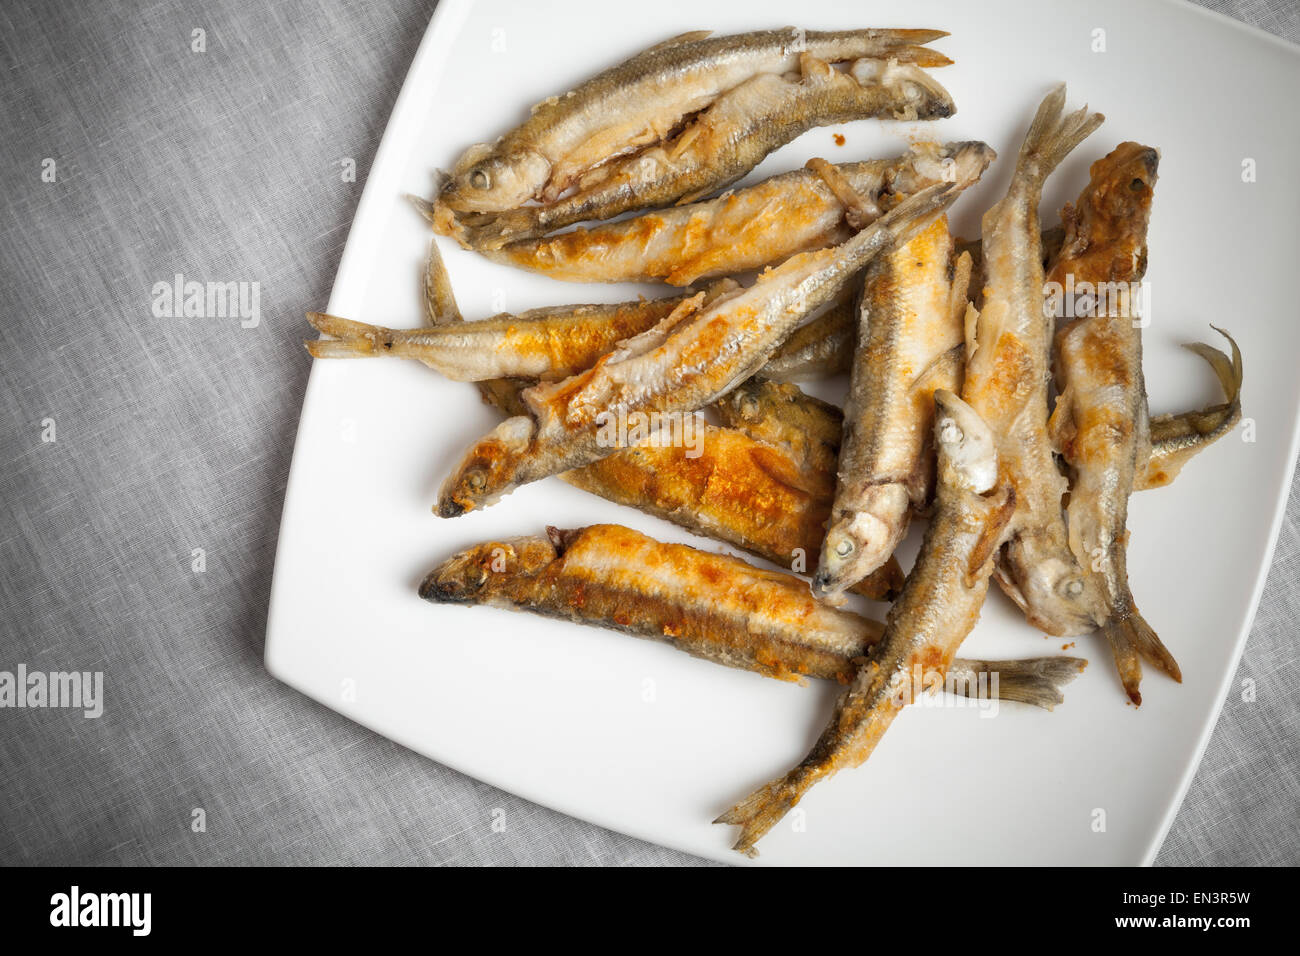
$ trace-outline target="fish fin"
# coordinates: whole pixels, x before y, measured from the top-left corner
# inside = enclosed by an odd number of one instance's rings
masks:
[[[674,206],[689,205],[721,190],[725,191],[736,182],[739,176],[732,176],[721,182],[716,182],[691,192],[686,193],[674,202]],[[677,142],[677,146],[684,148],[689,142],[683,133],[683,139]],[[696,133],[691,133],[690,137],[692,141],[695,137]],[[698,126],[692,128],[698,131]]]
[[[435,326],[458,323],[463,321],[451,284],[450,279],[439,250],[436,239],[431,239],[423,280],[423,295],[425,311],[425,321],[428,326]]]
[[[824,83],[834,78],[838,73],[830,63],[806,51],[800,54],[799,63],[799,71],[803,81],[811,81],[815,83]]]
[[[512,241],[533,238],[544,234],[546,230],[541,224],[539,211],[545,206],[522,206],[517,208],[495,212],[468,214],[457,220],[458,230],[455,237],[465,246],[477,250],[496,250]]]
[[[598,360],[598,364],[607,364],[624,360],[656,348],[684,323],[705,307],[710,295],[710,290],[702,291],[683,299],[670,313],[649,329],[617,342],[611,351]]]
[[[1007,597],[1023,612],[1028,614],[1029,608],[1027,599],[1006,566],[1000,555],[999,560],[995,565],[993,578]]]
[[[511,417],[528,414],[521,396],[522,391],[537,384],[536,380],[516,377],[503,377],[505,378],[489,379],[476,383],[482,398],[485,403]]]
[[[881,209],[867,196],[857,191],[839,168],[820,157],[814,157],[805,163],[805,167],[818,175],[830,190],[834,197],[844,208],[845,221],[852,230],[859,231],[882,214]]]
[[[689,31],[672,37],[648,48],[638,55],[643,55],[653,52],[667,49],[690,42],[696,42],[707,38],[713,34],[713,30],[699,30],[695,31]]]
[[[1109,621],[1100,628],[1110,645],[1121,681],[1130,700],[1139,707],[1142,701],[1139,687],[1142,675],[1141,657],[1145,657],[1178,682],[1182,680],[1180,668],[1171,654],[1135,607],[1130,607],[1130,613],[1121,619]]]
[[[977,350],[977,330],[980,313],[973,303],[969,302],[965,306],[964,321],[964,333],[966,349],[966,362],[968,367]]]
[[[305,348],[313,358],[324,359],[338,359],[361,358],[373,356],[374,352],[356,342],[350,342],[332,339],[319,339],[315,340],[304,340]]]
[[[410,194],[404,194],[406,198],[430,225],[436,234],[452,237],[463,247],[472,248],[466,236],[464,227],[454,211],[438,202],[429,200]]]
[[[959,391],[964,367],[966,346],[963,341],[937,356],[924,368],[911,384],[909,391],[914,394],[928,389],[932,391],[938,388],[947,389],[955,393]],[[949,376],[936,385],[935,379],[948,372]]]
[[[1050,710],[1064,701],[1062,686],[1076,679],[1086,667],[1088,662],[1082,658],[1059,656],[1053,657],[998,661],[970,660],[959,659],[954,661],[948,675],[947,690],[971,696],[970,690],[980,690],[975,679],[980,672],[986,672],[996,678],[996,699],[1020,702]],[[990,693],[993,689],[991,679],[986,688]]]
[[[1016,510],[1016,495],[1013,487],[1008,484],[1002,486],[1002,501],[995,504],[994,508],[984,521],[984,525],[970,555],[967,567],[966,582],[967,587],[972,587],[983,575],[988,564],[1005,540],[1006,531]]]
[[[1225,394],[1225,399],[1228,404],[1240,405],[1240,394],[1243,378],[1243,369],[1241,352],[1235,340],[1224,330],[1215,326],[1210,326],[1227,339],[1232,351],[1231,359],[1220,350],[1204,343],[1185,343],[1184,347],[1203,358],[1213,369]]]
[[[404,196],[414,207],[420,214],[424,218],[432,225],[437,225],[439,220],[437,213],[437,205],[432,201],[409,193]]]
[[[953,325],[963,324],[969,303],[969,294],[974,264],[973,258],[969,251],[964,251],[953,262],[953,275],[950,285],[949,312]]]
[[[740,826],[742,830],[732,848],[752,858],[758,855],[755,844],[797,804],[807,787],[801,774],[796,770],[782,778],[768,783],[715,819],[713,823]]]
[[[1077,427],[1073,415],[1073,406],[1071,388],[1067,385],[1064,391],[1057,397],[1056,404],[1047,422],[1048,436],[1055,450],[1069,460],[1071,455],[1067,452],[1077,433]]]
[[[848,589],[852,593],[859,594],[872,600],[893,601],[901,594],[905,576],[896,557],[892,555],[885,563]]]
[[[1062,82],[1048,94],[1040,104],[1023,143],[1017,160],[1016,177],[1025,177],[1030,184],[1038,187],[1075,147],[1100,126],[1104,119],[1101,113],[1089,113],[1086,106],[1068,114],[1063,114],[1067,88]]]
[[[951,65],[956,61],[942,53],[925,46],[913,45],[894,47],[886,52],[888,57],[896,59],[902,63],[908,63],[921,68],[933,68]]]

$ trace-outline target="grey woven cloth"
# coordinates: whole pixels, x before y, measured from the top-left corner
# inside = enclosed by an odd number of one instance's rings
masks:
[[[94,720],[71,708],[0,709],[0,861],[11,864],[692,864],[700,861],[539,808],[417,756],[274,682],[262,667],[263,634],[282,497],[309,362],[301,348],[303,308],[326,301],[367,168],[434,1],[245,4],[227,0],[130,4],[7,0],[0,8],[0,310],[0,670],[103,672],[103,713]],[[1254,701],[1234,692],[1158,862],[1170,864],[1275,864],[1300,862],[1297,667],[1294,622],[1300,615],[1300,496],[1294,496],[1239,676],[1256,682]],[[155,286],[176,276],[259,284],[258,318],[158,318]],[[1290,0],[1244,0],[1209,5],[1294,41],[1300,40],[1300,13]],[[356,163],[356,183],[340,174],[349,158]]]

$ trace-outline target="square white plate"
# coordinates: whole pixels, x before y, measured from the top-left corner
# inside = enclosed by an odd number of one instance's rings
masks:
[[[1245,355],[1245,425],[1194,461],[1172,487],[1133,497],[1129,570],[1139,604],[1183,665],[1181,687],[1148,668],[1140,711],[1127,704],[1100,639],[1081,638],[1075,651],[1092,662],[1054,713],[1008,704],[992,719],[974,709],[911,707],[864,767],[820,786],[761,843],[762,863],[1137,864],[1153,859],[1209,736],[1251,623],[1280,520],[1300,432],[1300,326],[1290,285],[1300,258],[1296,48],[1196,8],[1171,2],[857,4],[852,12],[836,0],[730,3],[659,0],[650,15],[625,16],[605,1],[442,0],[426,33],[371,169],[327,310],[391,327],[419,325],[419,277],[430,232],[401,196],[429,193],[434,170],[519,122],[530,104],[676,32],[709,27],[723,34],[791,24],[813,29],[871,26],[940,27],[953,35],[934,44],[958,62],[936,72],[959,104],[956,117],[928,125],[867,122],[814,130],[767,159],[750,182],[821,156],[843,161],[898,154],[912,137],[987,140],[1003,157],[953,210],[955,232],[974,236],[982,210],[1004,193],[1014,155],[1034,108],[1051,84],[1067,80],[1071,107],[1086,101],[1109,118],[1047,183],[1045,219],[1081,189],[1089,163],[1128,138],[1163,150],[1150,239],[1151,324],[1146,334],[1146,374],[1154,413],[1220,400],[1208,368],[1178,343],[1217,340],[1208,323],[1226,326]],[[282,521],[267,634],[266,665],[279,680],[420,753],[526,798],[649,841],[729,862],[733,828],[710,825],[713,816],[801,757],[820,731],[835,689],[782,683],[717,667],[653,642],[496,609],[429,606],[414,591],[424,572],[461,547],[495,536],[610,521],[702,547],[722,547],[550,479],[528,486],[486,511],[447,521],[430,513],[437,485],[464,448],[498,420],[472,389],[409,362],[316,362],[307,388]],[[440,240],[462,309],[468,318],[550,304],[624,300],[649,287],[570,285],[496,266]],[[1065,642],[1033,632],[998,592],[962,653],[995,658],[1057,653]],[[1256,182],[1242,181],[1245,160],[1254,160]]]

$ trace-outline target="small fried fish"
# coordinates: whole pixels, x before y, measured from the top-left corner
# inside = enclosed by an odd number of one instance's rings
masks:
[[[945,217],[940,217],[923,232],[876,259],[868,269],[861,303],[857,342],[845,412],[835,502],[813,582],[814,593],[834,602],[845,589],[887,560],[906,533],[912,512],[924,506],[932,485],[933,449],[930,443],[936,390],[960,390],[964,355],[964,323],[971,266],[969,255],[953,264],[953,244]]]
[[[696,31],[668,39],[604,71],[562,95],[552,96],[534,106],[529,119],[491,144],[476,144],[464,152],[442,190],[439,202],[454,212],[484,212],[508,210],[530,200],[550,201],[562,195],[588,171],[616,157],[668,139],[691,115],[707,108],[722,94],[761,73],[781,74],[797,68],[803,52],[835,64],[866,57],[879,57],[922,66],[941,66],[952,62],[941,54],[918,45],[948,35],[936,30],[887,30],[811,31],[787,28],[713,37],[710,31]]]
[[[523,537],[488,541],[460,552],[430,572],[419,587],[420,596],[431,603],[493,606],[567,619],[664,642],[708,661],[782,680],[821,679],[848,683],[883,631],[879,622],[814,602],[800,578],[756,568],[739,559],[659,541],[619,525],[597,525],[573,530],[548,529],[547,537]],[[967,696],[988,694],[1052,710],[1063,698],[1060,687],[1077,677],[1087,662],[1070,656],[1008,661],[954,660],[944,689]]]
[[[1129,588],[1126,557],[1128,503],[1139,464],[1150,457],[1149,415],[1142,363],[1141,327],[1130,286],[1143,278],[1147,261],[1147,233],[1160,155],[1152,148],[1128,141],[1092,164],[1089,181],[1076,202],[1062,211],[1067,237],[1047,277],[1050,289],[1083,286],[1099,292],[1078,304],[1083,314],[1065,321],[1056,334],[1055,371],[1059,395],[1049,426],[1073,475],[1068,508],[1069,545],[1085,575],[1095,582],[1103,599],[1096,622],[1111,647],[1124,689],[1134,704],[1140,706],[1141,658],[1146,657],[1179,682],[1182,676],[1176,661],[1137,608]]]
[[[800,169],[774,176],[757,184],[710,199],[641,214],[633,218],[478,250],[491,260],[563,280],[588,282],[661,281],[682,287],[704,278],[734,275],[776,264],[797,253],[838,244],[851,236],[840,203],[821,176],[809,169]],[[996,155],[984,142],[960,142],[947,144],[919,143],[896,159],[843,164],[837,167],[853,188],[870,202],[877,215],[921,189],[940,182],[975,183]],[[430,222],[439,221],[431,204],[418,203]]]
[[[957,649],[979,619],[996,553],[1016,506],[1013,488],[1000,480],[994,436],[978,415],[951,392],[936,391],[935,439],[938,457],[935,513],[915,565],[897,602],[890,608],[881,640],[840,696],[829,723],[812,750],[793,770],[761,788],[714,821],[742,827],[734,849],[754,856],[756,844],[817,782],[866,761],[898,713],[925,691],[942,688]]]
[[[435,215],[435,225],[476,250],[498,248],[509,242],[534,238],[578,222],[609,219],[631,210],[694,202],[741,179],[771,152],[813,127],[867,118],[932,119],[951,115],[956,110],[946,90],[915,64],[859,59],[844,72],[806,52],[797,75],[759,74],[726,92],[671,139],[602,165],[582,179],[573,193],[540,205],[526,205],[498,212],[460,215],[449,221]]]
[[[1021,607],[1031,624],[1055,636],[1092,632],[1100,596],[1070,551],[1062,506],[1067,483],[1058,469],[1047,426],[1051,344],[1050,323],[1044,309],[1044,276],[1038,208],[1044,181],[1060,162],[1103,121],[1085,108],[1064,116],[1065,88],[1061,84],[1046,97],[1038,109],[1020,151],[1007,195],[983,215],[982,231],[985,283],[980,311],[974,325],[974,343],[968,341],[963,396],[998,436],[1000,465],[1015,488],[1018,505],[1010,540],[998,563],[997,579],[1005,592]]]
[[[753,286],[726,295],[706,307],[703,292],[685,302],[658,326],[629,340],[583,373],[555,383],[541,383],[522,394],[530,414],[508,419],[469,450],[442,487],[436,512],[449,518],[489,504],[520,485],[587,464],[611,454],[620,442],[608,440],[610,421],[662,422],[703,407],[759,370],[804,317],[826,304],[883,248],[908,239],[951,203],[957,194],[951,183],[921,191],[838,247],[799,254],[760,276]]]

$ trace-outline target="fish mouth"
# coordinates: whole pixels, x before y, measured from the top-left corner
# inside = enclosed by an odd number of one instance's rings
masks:
[[[461,516],[472,510],[472,506],[461,503],[453,499],[443,499],[438,502],[434,509],[435,514],[443,518],[453,518]]]
[[[419,597],[423,600],[441,604],[452,603],[466,604],[470,602],[470,591],[453,580],[443,579],[444,568],[440,567],[428,573],[419,586],[418,591]]]

